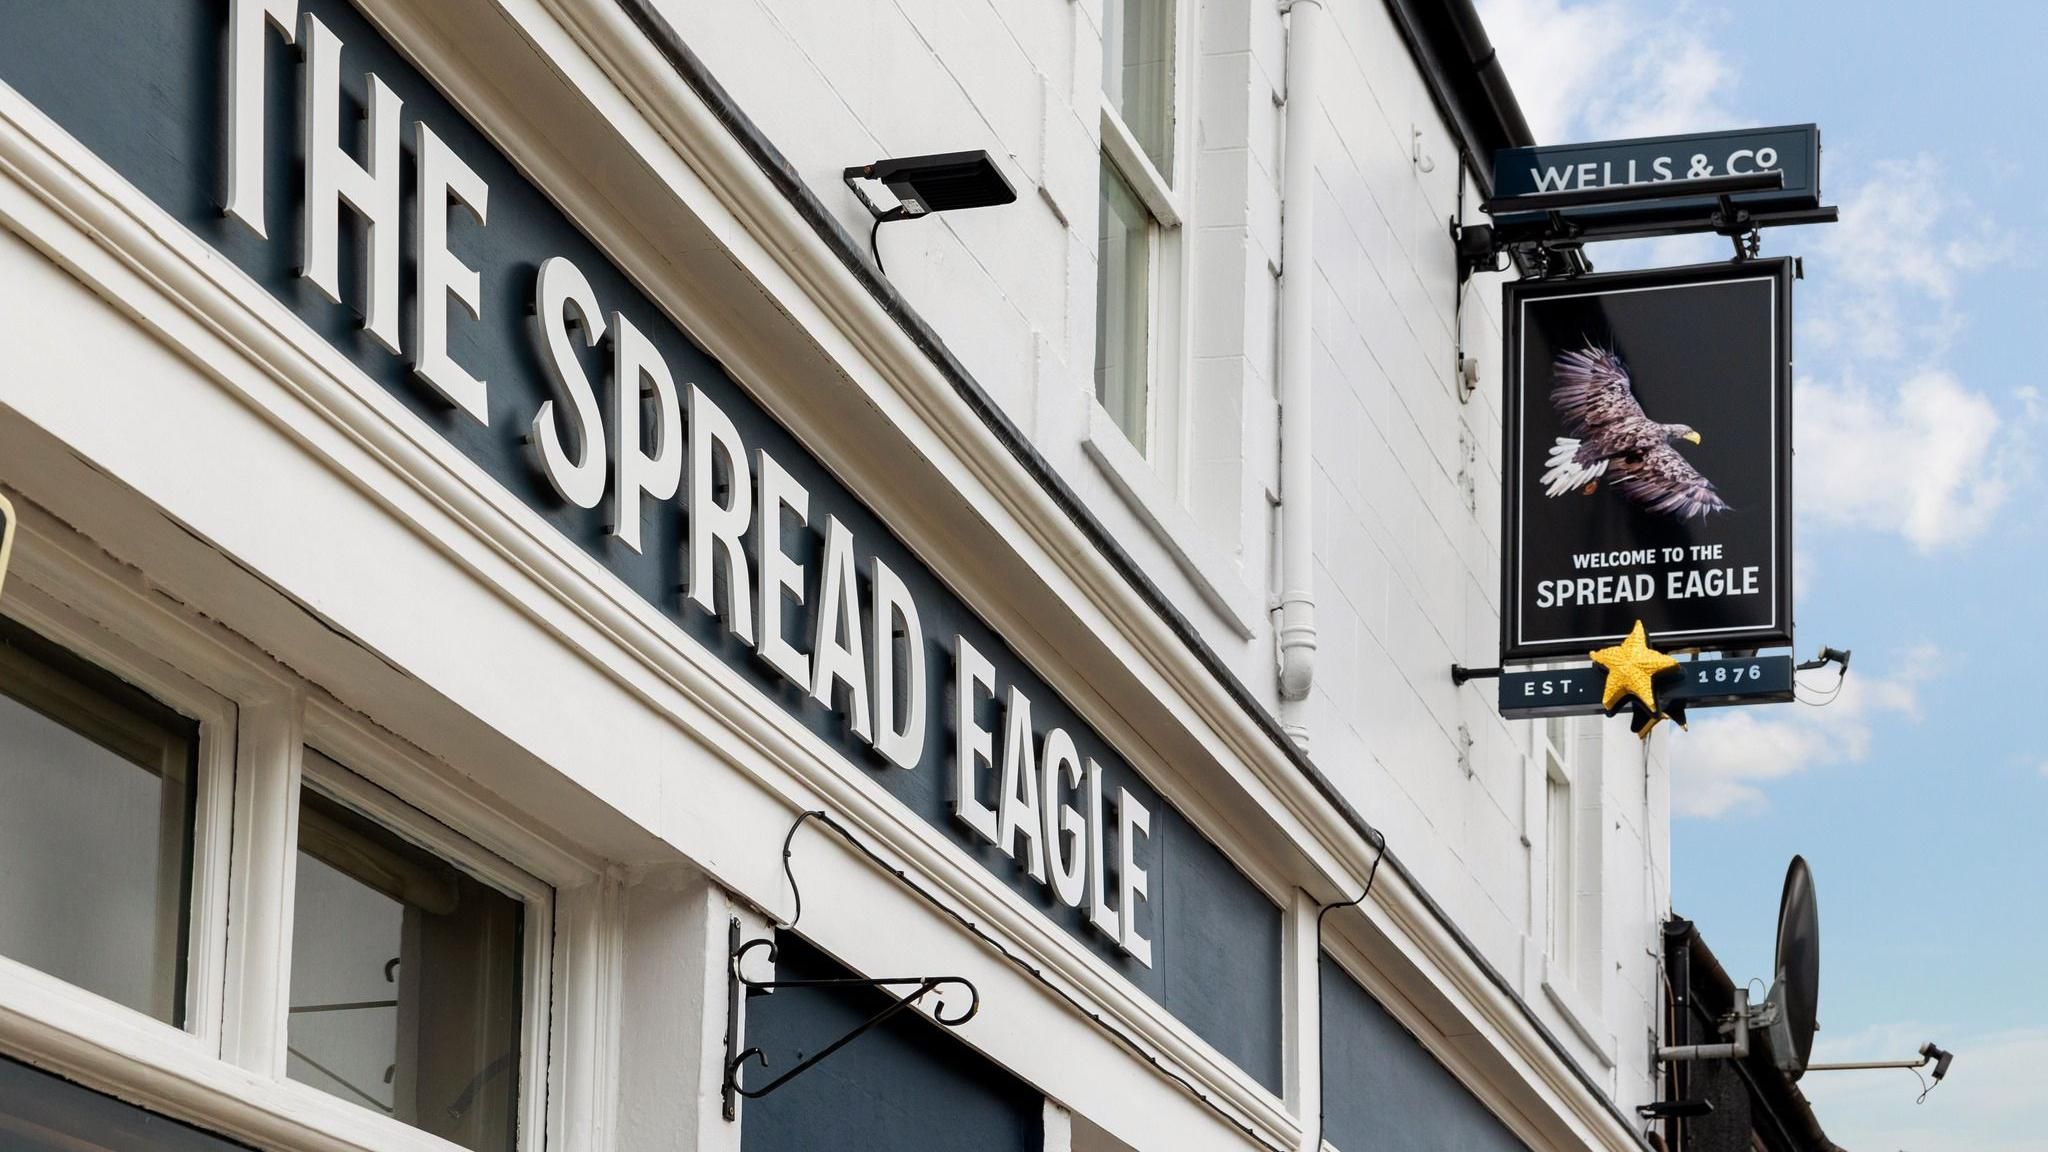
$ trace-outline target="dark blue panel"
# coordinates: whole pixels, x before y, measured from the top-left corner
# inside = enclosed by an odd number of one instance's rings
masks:
[[[1169,809],[1154,819],[1155,832],[1166,847],[1162,942],[1172,962],[1165,965],[1165,1007],[1261,1083],[1278,1090],[1283,1078],[1282,912],[1213,845],[1189,826],[1178,812]]]
[[[871,1031],[765,1097],[743,1103],[742,1152],[1043,1152],[1043,1096],[925,1018],[906,1013]],[[890,1002],[882,992],[786,989],[748,999],[746,1045],[764,1050],[768,1071],[750,1062],[747,1082],[760,1086],[854,1028]],[[794,934],[778,933],[777,980],[846,978],[854,975]]]
[[[125,1150],[151,1149],[155,1152],[244,1152],[244,1146],[149,1112],[20,1063],[0,1057],[0,1147],[10,1152],[77,1152],[81,1148]]]
[[[1427,1050],[1326,953],[1321,958],[1325,1139],[1344,1152],[1526,1152],[1525,1146]]]
[[[414,120],[424,120],[489,186],[488,228],[461,211],[450,214],[449,247],[481,275],[482,321],[450,303],[450,354],[489,385],[488,426],[445,404],[361,330],[360,238],[351,223],[341,230],[341,304],[334,304],[298,276],[301,223],[298,53],[275,34],[267,35],[267,240],[224,215],[227,0],[0,0],[0,77],[288,307],[383,388],[683,630],[881,783],[893,795],[1269,1088],[1280,1091],[1280,911],[1215,851],[958,597],[615,266],[345,0],[299,0],[343,41],[343,144],[360,155],[360,117],[372,71],[404,101],[403,347],[411,349]],[[869,560],[878,556],[902,577],[918,605],[926,636],[928,730],[919,768],[892,768],[847,732],[845,719],[786,681],[710,615],[681,598],[686,527],[678,504],[645,501],[639,553],[608,537],[603,514],[561,502],[528,457],[522,438],[552,389],[543,373],[529,313],[539,263],[550,256],[567,256],[586,275],[605,311],[617,310],[652,338],[681,388],[695,382],[731,417],[749,447],[767,449],[808,491],[813,526],[835,515],[855,538],[864,614],[870,609]],[[949,812],[954,635],[965,636],[994,665],[999,694],[1013,683],[1030,696],[1037,733],[1058,725],[1102,768],[1107,809],[1123,787],[1154,813],[1153,834],[1137,844],[1136,861],[1148,873],[1151,898],[1136,912],[1138,930],[1154,943],[1154,967],[1137,964],[1005,855],[975,839]],[[807,569],[806,605],[818,603],[820,529],[809,525],[786,532],[786,547]],[[606,381],[603,346],[582,352],[590,380]],[[810,628],[793,605],[786,633],[802,648]],[[1000,734],[1002,704],[988,701],[981,719]]]

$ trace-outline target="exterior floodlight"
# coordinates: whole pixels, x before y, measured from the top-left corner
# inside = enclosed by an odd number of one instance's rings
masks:
[[[924,216],[931,213],[1002,205],[1015,201],[1016,193],[985,150],[885,159],[843,170],[842,179],[874,217],[875,225],[871,233],[871,252],[879,269],[882,265],[873,241],[881,223]],[[884,184],[899,202],[893,207],[882,207],[862,189],[856,180],[869,180]]]

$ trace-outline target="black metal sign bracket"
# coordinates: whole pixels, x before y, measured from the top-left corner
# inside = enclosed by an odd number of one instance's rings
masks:
[[[930,1018],[944,1027],[958,1027],[974,1017],[979,1007],[979,991],[966,978],[949,976],[885,978],[860,977],[754,981],[743,972],[747,956],[763,948],[771,965],[776,959],[776,945],[771,937],[743,941],[740,921],[735,917],[729,921],[728,970],[728,1012],[723,1083],[723,1118],[736,1121],[738,1097],[757,1099],[770,1094],[839,1051],[865,1033],[899,1015],[945,985],[956,985],[967,993],[968,1001],[963,1011],[952,1013],[942,992]],[[803,988],[820,989],[912,988],[851,1030],[756,1089],[741,1084],[742,1068],[750,1059],[767,1068],[766,1054],[756,1046],[739,1050],[741,1001],[747,993]]]
[[[1778,191],[1785,185],[1782,171],[1758,172],[1489,198],[1480,206],[1494,224],[1452,224],[1460,281],[1478,272],[1499,271],[1499,256],[1508,254],[1525,280],[1577,275],[1589,270],[1583,246],[1594,241],[1712,232],[1731,238],[1737,262],[1758,258],[1764,227],[1834,222],[1838,211],[1833,207],[1780,209],[1751,207],[1734,199],[1743,194]],[[1608,220],[1589,220],[1574,214],[1578,209],[1642,208],[1638,215]]]

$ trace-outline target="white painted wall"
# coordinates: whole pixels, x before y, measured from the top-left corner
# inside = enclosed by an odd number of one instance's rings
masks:
[[[1598,941],[1573,988],[1546,992],[1543,779],[1526,724],[1501,721],[1487,680],[1455,688],[1448,667],[1496,662],[1501,363],[1497,278],[1475,280],[1463,305],[1464,346],[1481,361],[1479,393],[1461,403],[1454,378],[1456,279],[1446,221],[1458,211],[1458,154],[1381,0],[1327,0],[1315,204],[1314,427],[1319,666],[1307,711],[1314,759],[1388,839],[1455,921],[1624,1107],[1653,1098],[1647,1051],[1658,1016],[1657,927],[1668,905],[1668,788],[1661,733],[1648,752],[1617,722],[1583,744],[1598,768],[1581,797],[1581,909]],[[987,148],[1020,192],[1016,205],[885,226],[879,242],[889,277],[1261,700],[1275,708],[1271,534],[1277,487],[1276,341],[1286,23],[1272,0],[1183,0],[1180,153],[1185,298],[1175,302],[1182,336],[1163,355],[1184,416],[1178,468],[1153,470],[1092,409],[1101,0],[666,0],[663,13],[853,235],[866,236],[868,214],[839,184],[840,169],[886,156]]]

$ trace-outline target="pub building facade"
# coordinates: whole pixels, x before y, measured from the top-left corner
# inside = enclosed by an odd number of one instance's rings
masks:
[[[1656,964],[1667,900],[1667,750],[1594,720],[1502,721],[1484,683],[1454,685],[1448,669],[1495,655],[1499,542],[1497,277],[1460,285],[1446,223],[1486,195],[1484,157],[1529,135],[1470,4],[1456,0],[151,0],[0,0],[0,485],[18,524],[0,604],[0,1146],[38,1148],[563,1152],[575,1149],[1642,1149],[1665,1003]],[[952,212],[938,195],[878,223],[857,177],[876,159],[984,151],[1010,202]]]

